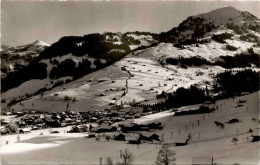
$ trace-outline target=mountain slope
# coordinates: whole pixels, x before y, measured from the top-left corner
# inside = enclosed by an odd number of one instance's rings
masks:
[[[136,32],[126,33],[122,35],[115,33],[95,34],[87,35],[83,37],[64,37],[43,52],[30,65],[36,68],[37,72],[31,74],[26,81],[20,81],[18,85],[11,87],[2,95],[6,103],[4,107],[8,104],[8,108],[16,110],[33,109],[44,111],[64,111],[68,103],[71,110],[80,111],[85,111],[108,108],[109,106],[138,103],[151,105],[163,101],[156,98],[160,93],[164,92],[168,93],[173,92],[182,87],[187,88],[192,85],[202,88],[207,88],[212,95],[218,94],[213,91],[216,81],[217,74],[230,70],[234,72],[248,68],[259,72],[259,57],[260,51],[259,42],[260,36],[258,28],[251,30],[249,25],[257,27],[259,23],[259,19],[246,12],[241,12],[235,9],[227,8],[219,9],[208,13],[190,17],[177,27],[168,32],[158,35]],[[224,16],[231,19],[222,18],[218,20],[214,15]],[[31,72],[27,71],[21,71],[23,76]],[[39,76],[39,69],[44,76],[40,78],[35,76]],[[230,24],[220,25],[227,20]],[[161,42],[155,45],[157,39]],[[246,24],[239,24],[243,21]],[[242,18],[236,19],[237,16]]]

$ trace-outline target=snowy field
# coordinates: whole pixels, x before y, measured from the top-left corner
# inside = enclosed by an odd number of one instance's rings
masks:
[[[250,133],[245,133],[251,128],[255,132],[259,131],[259,125],[258,121],[253,121],[252,118],[258,119],[259,115],[259,111],[258,92],[233,99],[231,98],[215,102],[219,109],[212,113],[208,114],[191,115],[174,117],[170,115],[164,115],[169,113],[164,112],[150,116],[145,116],[156,121],[161,121],[166,125],[164,129],[156,133],[164,136],[164,143],[184,142],[188,134],[192,134],[192,138],[187,146],[177,147],[171,147],[176,153],[177,164],[191,164],[194,157],[203,156],[214,157],[214,163],[221,164],[232,164],[236,163],[243,164],[258,164],[260,148],[259,142],[251,143]],[[46,134],[46,137],[39,136],[25,140],[20,143],[13,143],[1,147],[2,159],[2,164],[73,164],[98,164],[101,157],[104,163],[107,157],[111,157],[114,162],[121,162],[119,151],[127,148],[134,153],[135,159],[134,164],[154,164],[158,152],[161,145],[145,143],[138,146],[128,144],[125,142],[117,142],[112,140],[108,142],[103,137],[99,143],[93,138],[85,138],[84,135],[70,134],[64,134],[61,130],[61,133],[54,136]],[[238,118],[241,122],[230,124],[224,123],[232,118]],[[20,147],[27,148],[25,152],[19,152],[15,150],[10,151],[10,148]],[[237,103],[240,99],[245,99],[248,101],[241,107],[236,107]],[[214,120],[225,124],[225,128],[221,129],[214,124]],[[232,138],[238,136],[238,141],[237,145],[232,142]],[[143,118],[137,119],[137,121],[144,121],[148,118]],[[199,119],[201,124],[196,123]],[[38,145],[36,150],[33,146]]]

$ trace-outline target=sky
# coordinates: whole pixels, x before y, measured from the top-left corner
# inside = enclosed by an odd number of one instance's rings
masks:
[[[51,44],[58,41],[62,36],[80,36],[91,33],[141,31],[146,31],[158,33],[167,31],[175,27],[189,16],[196,15],[202,13],[208,12],[215,9],[226,6],[232,6],[243,11],[247,11],[260,18],[260,1],[251,2],[231,1],[215,1],[211,2],[205,1],[161,1],[157,2],[139,1],[124,1],[126,2],[112,1],[108,2],[104,1],[99,2],[89,1],[72,1],[68,2],[46,1],[1,1],[1,43],[12,46],[27,44],[39,40]]]

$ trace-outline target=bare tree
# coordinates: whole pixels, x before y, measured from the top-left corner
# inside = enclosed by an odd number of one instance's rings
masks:
[[[107,165],[113,165],[113,161],[111,157],[107,157],[106,164]]]
[[[192,137],[191,132],[190,135],[189,133],[187,137],[189,141],[193,138]]]
[[[159,151],[158,154],[156,162],[156,165],[165,165],[176,164],[174,163],[176,159],[173,157],[177,154],[172,150],[170,150],[168,145],[166,144],[164,144]]]
[[[129,149],[125,149],[122,154],[123,161],[123,165],[131,165],[133,163],[134,159],[134,155],[129,151],[127,150]]]
[[[236,137],[232,138],[232,142],[237,146],[238,139],[239,138]]]

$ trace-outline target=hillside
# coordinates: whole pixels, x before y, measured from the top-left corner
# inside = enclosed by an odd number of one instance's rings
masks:
[[[41,53],[28,67],[23,68],[16,73],[3,79],[2,107],[6,109],[12,109],[16,111],[32,109],[42,111],[64,111],[69,104],[69,110],[80,111],[86,111],[109,108],[115,105],[128,104],[132,105],[138,103],[142,105],[151,105],[163,102],[163,99],[157,99],[162,92],[171,93],[181,88],[188,88],[192,85],[202,89],[207,89],[213,97],[223,92],[215,90],[218,85],[217,79],[219,74],[228,71],[236,72],[247,69],[259,72],[259,57],[260,51],[259,42],[260,38],[259,27],[259,19],[247,12],[242,12],[231,7],[225,7],[211,12],[189,17],[176,28],[158,35],[142,32],[130,32],[123,34],[115,33],[91,34],[80,37],[64,37]],[[15,83],[10,83],[15,78]]]
[[[143,34],[139,32],[134,32],[126,34],[120,35],[115,33],[93,34],[86,35],[82,37],[77,37],[73,36],[60,38],[61,39],[42,52],[40,54],[38,57],[31,61],[30,65],[23,67],[19,68],[16,72],[9,74],[6,78],[2,79],[2,91],[4,92],[12,88],[16,87],[25,82],[34,79],[44,79],[49,78],[55,80],[59,78],[69,76],[73,76],[73,79],[77,79],[89,73],[111,64],[112,63],[120,59],[125,55],[130,52],[134,49],[138,49],[140,47],[144,47],[156,43],[156,40],[154,40],[151,33],[147,33]],[[23,49],[31,50],[36,48],[27,44]],[[16,50],[20,50],[20,46],[12,49]]]

